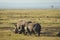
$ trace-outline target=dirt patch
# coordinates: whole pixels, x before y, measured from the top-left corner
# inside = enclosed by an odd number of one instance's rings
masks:
[[[13,30],[15,28],[11,27],[0,27],[0,30]]]

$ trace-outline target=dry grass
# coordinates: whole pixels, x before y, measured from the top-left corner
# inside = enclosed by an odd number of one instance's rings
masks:
[[[60,10],[52,10],[50,9],[50,10],[0,10],[0,40],[60,40],[60,38],[56,36],[57,32],[60,31]],[[42,26],[42,31],[44,33],[45,32],[46,34],[41,34],[41,36],[39,37],[34,36],[33,34],[32,36],[26,36],[22,34],[15,34],[11,30],[10,28],[8,28],[8,30],[2,28],[1,27],[11,27],[14,28],[15,26],[14,26],[14,23],[16,23],[20,19],[32,20],[32,21],[36,21],[39,22],[41,25]],[[52,36],[49,33],[54,34],[55,36]],[[50,27],[50,28],[49,28]],[[47,34],[47,35],[46,35]]]
[[[35,35],[30,36],[26,35],[28,36],[21,34],[15,34],[9,30],[8,31],[6,30],[4,31],[0,31],[0,40],[60,40],[60,38],[58,37],[54,37],[41,35],[40,37],[36,37]]]

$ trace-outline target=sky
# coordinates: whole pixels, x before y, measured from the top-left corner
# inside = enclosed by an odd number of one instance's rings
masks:
[[[33,9],[46,8],[51,8],[51,5],[55,6],[53,7],[56,8],[60,9],[60,0],[0,0],[0,9]]]

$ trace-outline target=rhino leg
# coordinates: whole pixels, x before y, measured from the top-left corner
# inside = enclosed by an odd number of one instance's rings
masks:
[[[24,33],[26,36],[28,31],[27,30],[27,26],[25,26],[24,29]]]
[[[32,33],[32,30],[31,32],[29,28],[27,28],[29,35],[33,34]]]
[[[18,33],[18,29],[16,27],[15,32],[16,33]]]

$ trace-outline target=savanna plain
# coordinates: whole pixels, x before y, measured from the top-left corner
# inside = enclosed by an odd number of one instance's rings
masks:
[[[58,32],[60,32],[60,10],[58,9],[38,9],[32,10],[34,9],[30,10],[32,9],[18,9],[14,10],[16,9],[11,10],[10,8],[10,10],[6,9],[0,9],[0,40],[60,40],[60,37],[57,36]],[[42,29],[41,30],[41,35],[38,37],[34,35],[29,36],[31,35],[16,34],[15,34],[13,30],[14,30],[15,26],[14,24],[17,23],[18,19],[19,21],[20,19],[24,20],[22,19],[28,20],[35,21],[39,23],[40,23]]]

